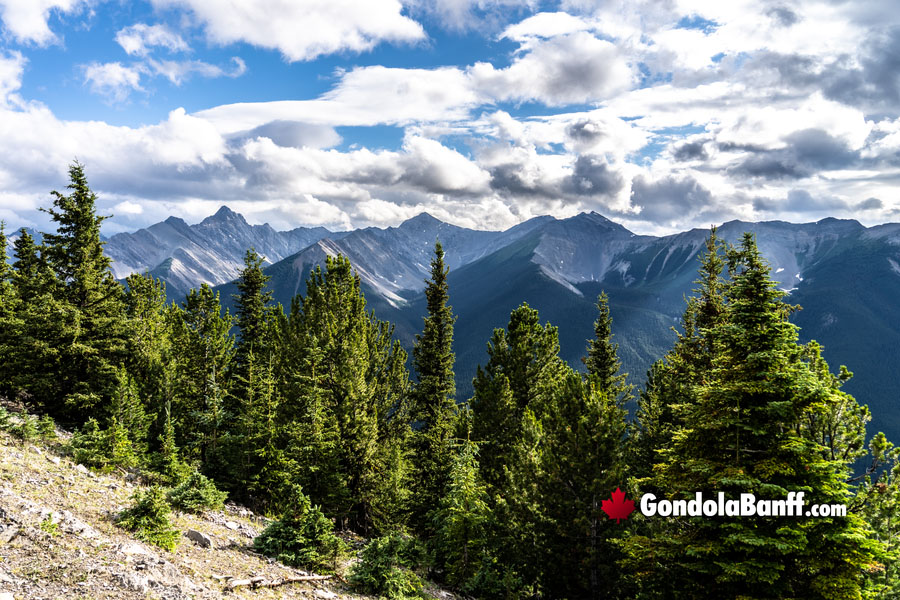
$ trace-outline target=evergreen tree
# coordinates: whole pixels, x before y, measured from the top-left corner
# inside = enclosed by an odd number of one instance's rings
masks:
[[[594,325],[595,337],[589,341],[587,356],[582,359],[587,369],[589,376],[595,379],[597,389],[607,391],[621,404],[631,399],[631,386],[626,383],[627,373],[620,373],[621,365],[617,355],[618,344],[612,342],[613,335],[611,330],[612,322],[609,308],[608,297],[604,291],[598,297],[596,305],[599,313]]]
[[[439,509],[433,515],[434,528],[436,532],[436,545],[438,557],[446,572],[446,581],[452,585],[470,592],[475,584],[475,576],[485,559],[489,559],[487,552],[488,528],[491,518],[487,494],[478,472],[477,447],[472,441],[465,440],[452,460],[446,495],[439,504]]]
[[[199,290],[191,290],[181,306],[171,311],[173,347],[175,362],[175,392],[172,409],[178,433],[177,439],[187,459],[200,461],[208,473],[223,473],[224,467],[219,449],[219,440],[228,417],[225,408],[225,400],[229,393],[229,377],[234,351],[234,339],[230,332],[233,321],[228,311],[222,312],[218,295],[206,284],[202,284]]]
[[[0,262],[0,319],[0,394],[10,394],[12,390],[12,378],[19,348],[19,342],[21,334],[21,326],[18,318],[18,296],[16,288],[13,284],[13,273],[7,262],[7,256],[8,240],[5,233],[5,223],[0,220]]]
[[[679,414],[671,448],[662,452],[663,462],[657,467],[654,485],[668,497],[689,497],[696,491],[725,493],[730,499],[748,491],[764,499],[784,499],[790,491],[804,491],[810,503],[838,504],[848,501],[848,462],[825,455],[821,446],[804,434],[801,425],[809,411],[819,411],[845,399],[810,364],[808,351],[797,343],[797,330],[787,319],[793,308],[782,301],[784,293],[777,289],[751,235],[747,233],[739,249],[729,252],[730,283],[726,287],[724,313],[710,331],[712,352],[706,356],[711,366],[686,402],[677,407]],[[679,519],[650,539],[636,537],[626,540],[627,550],[645,561],[630,564],[645,576],[645,596],[664,597],[720,598],[725,597],[770,598],[774,597],[859,598],[865,570],[877,565],[878,544],[867,540],[867,527],[858,515],[851,513],[846,517],[785,519],[780,517]]]
[[[489,593],[524,594],[538,593],[544,559],[540,551],[541,532],[546,519],[539,493],[541,452],[545,441],[542,421],[546,416],[557,390],[571,370],[559,357],[558,333],[555,327],[540,325],[537,311],[524,304],[512,312],[507,330],[496,329],[488,348],[489,361],[484,368],[479,367],[474,381],[473,416],[473,436],[481,451],[480,467],[490,501],[489,507],[494,518],[489,535],[493,566],[479,574],[482,589],[494,589]]]
[[[41,255],[55,274],[56,284],[53,292],[62,309],[61,340],[50,338],[51,344],[58,349],[59,358],[52,366],[56,369],[52,374],[56,389],[39,399],[52,412],[59,412],[70,420],[79,420],[86,410],[100,406],[111,397],[117,386],[117,370],[124,360],[126,336],[121,287],[110,272],[110,259],[104,255],[99,226],[106,219],[95,214],[96,195],[89,188],[82,165],[76,162],[69,167],[69,195],[53,191],[53,207],[45,210],[57,225],[57,232],[45,235]]]
[[[443,262],[444,253],[441,244],[437,241],[431,265],[431,278],[427,280],[425,294],[428,312],[422,334],[417,336],[413,352],[414,364],[417,380],[413,394],[413,419],[416,424],[413,440],[413,456],[412,522],[414,527],[425,532],[430,530],[429,514],[446,494],[452,462],[452,447],[455,412],[454,352],[452,348],[454,316],[448,302],[449,298],[447,280],[448,269]]]
[[[233,427],[222,440],[227,461],[231,468],[229,485],[232,491],[259,506],[264,506],[270,494],[260,485],[260,470],[268,467],[262,457],[261,417],[270,410],[269,405],[278,401],[274,387],[272,367],[276,345],[276,312],[281,312],[271,302],[272,292],[266,288],[269,277],[262,272],[262,258],[252,249],[245,254],[245,265],[237,282],[238,294],[234,296],[236,303],[236,324],[239,330],[235,351],[231,394],[225,409],[233,421]]]
[[[291,346],[284,355],[296,357],[297,363],[283,366],[281,378],[289,392],[283,413],[294,415],[295,422],[286,424],[292,435],[289,444],[316,462],[299,462],[298,482],[325,513],[336,518],[340,526],[362,532],[387,529],[399,524],[398,498],[402,500],[407,486],[407,449],[409,413],[405,406],[408,382],[405,366],[406,353],[392,340],[392,328],[367,312],[359,281],[346,257],[327,258],[325,271],[317,267],[308,279],[306,296],[295,306],[285,326],[284,343]]]

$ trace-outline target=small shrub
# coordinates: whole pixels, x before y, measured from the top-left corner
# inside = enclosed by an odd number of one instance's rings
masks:
[[[165,499],[165,494],[161,488],[154,486],[143,492],[138,492],[132,497],[133,505],[120,513],[117,524],[121,527],[132,532],[137,539],[150,543],[170,551],[174,550],[179,536],[179,531],[173,528],[170,519],[170,508]]]
[[[59,532],[58,530],[59,524],[53,521],[52,515],[48,515],[40,524],[40,529],[51,535],[55,537]]]
[[[334,569],[338,558],[345,550],[345,544],[333,533],[334,525],[321,511],[318,507],[312,506],[308,497],[299,491],[294,507],[277,521],[273,522],[258,536],[254,539],[254,549],[289,566],[313,569]]]
[[[13,428],[13,434],[24,442],[34,442],[38,437],[37,419],[32,415],[23,413],[21,423]]]
[[[9,413],[5,407],[0,406],[0,431],[11,431],[12,425]]]
[[[186,512],[199,513],[207,509],[214,510],[221,509],[228,494],[218,490],[212,481],[195,470],[189,477],[167,494],[167,499],[172,507]]]
[[[76,432],[72,437],[69,448],[75,461],[86,466],[107,472],[118,466],[126,468],[138,465],[138,460],[125,430],[114,420],[108,429],[101,430],[95,418],[90,418],[80,431]]]
[[[350,583],[364,593],[377,595],[393,600],[424,597],[423,590],[423,581],[415,571],[421,567],[426,555],[420,545],[413,540],[396,533],[374,539],[362,550],[359,563],[354,566],[350,576]]]
[[[53,440],[57,438],[55,422],[49,415],[44,415],[39,420],[37,424],[38,434],[42,440],[48,441]]]

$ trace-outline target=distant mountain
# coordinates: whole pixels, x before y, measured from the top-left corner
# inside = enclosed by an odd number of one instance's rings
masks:
[[[107,246],[116,260],[131,266],[139,263],[132,254],[148,263],[166,255],[152,272],[165,275],[180,292],[199,280],[223,282],[238,272],[246,245],[253,245],[275,263],[266,268],[276,300],[287,306],[294,295],[304,293],[309,272],[329,255],[345,254],[357,269],[370,309],[396,325],[396,335],[409,348],[421,327],[426,307],[423,292],[435,239],[441,240],[449,266],[450,301],[457,316],[455,335],[458,399],[468,399],[476,366],[486,361],[486,344],[494,328],[506,326],[510,311],[524,301],[540,311],[541,319],[559,327],[562,356],[573,365],[579,365],[596,316],[594,304],[600,291],[608,292],[620,356],[634,384],[641,384],[648,367],[671,347],[684,305],[697,277],[698,257],[709,231],[698,229],[663,237],[637,235],[596,213],[587,213],[564,219],[538,217],[503,232],[471,230],[443,223],[426,213],[387,229],[369,228],[338,234],[319,229],[277,233],[268,226],[249,226],[239,215],[225,209],[194,227],[174,218],[127,237],[114,236]],[[789,294],[788,300],[804,307],[793,316],[803,340],[817,339],[825,346],[825,355],[835,372],[842,363],[857,374],[845,388],[874,411],[874,430],[882,429],[894,439],[900,439],[900,382],[895,378],[900,366],[900,223],[867,228],[852,220],[825,219],[812,224],[727,222],[718,228],[719,236],[735,244],[747,230],[753,232],[779,286]],[[230,303],[234,284],[220,285],[223,301]]]
[[[218,285],[234,279],[243,265],[243,259],[247,249],[253,247],[270,265],[327,236],[338,238],[344,235],[321,228],[301,228],[280,232],[267,225],[249,225],[241,215],[223,205],[217,213],[194,225],[189,225],[180,218],[174,217],[133,233],[117,233],[107,241],[105,251],[113,260],[113,271],[116,277],[123,278],[132,273],[148,271],[166,282],[169,298],[182,298],[190,289],[204,283]]]

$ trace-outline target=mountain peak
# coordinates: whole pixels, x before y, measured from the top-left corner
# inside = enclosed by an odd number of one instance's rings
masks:
[[[225,205],[222,205],[215,214],[204,219],[200,224],[225,223],[240,223],[246,225],[247,223],[242,215],[234,211]]]
[[[402,222],[399,227],[410,226],[436,226],[444,223],[427,212],[422,212],[415,216]]]

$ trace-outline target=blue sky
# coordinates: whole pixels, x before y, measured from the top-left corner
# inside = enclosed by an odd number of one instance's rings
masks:
[[[394,225],[423,211],[462,226],[502,229],[539,214],[566,216],[593,209],[640,233],[664,233],[736,219],[810,221],[833,215],[873,224],[897,220],[900,163],[900,17],[890,1],[672,1],[360,0],[149,0],[0,0],[0,216],[10,227],[47,225],[39,207],[49,204],[49,191],[65,186],[67,165],[77,157],[99,197],[107,234],[143,227],[174,214],[194,223],[226,203],[253,222],[269,222],[278,229],[319,224],[335,229]]]

